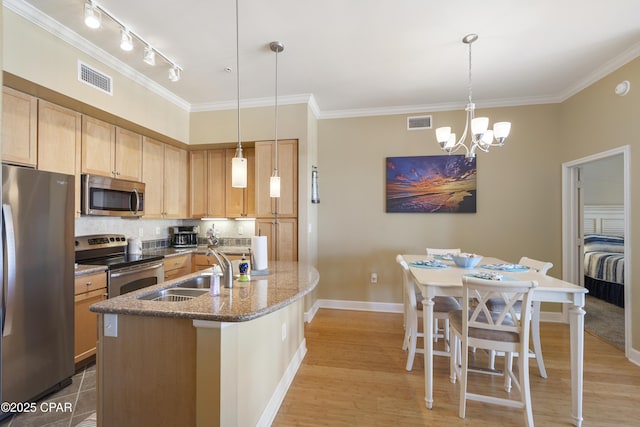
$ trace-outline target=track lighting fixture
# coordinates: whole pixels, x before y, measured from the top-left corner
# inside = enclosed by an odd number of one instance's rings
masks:
[[[84,8],[84,21],[86,26],[93,29],[98,29],[101,25],[101,13],[91,1],[86,1]]]
[[[155,53],[154,49],[150,46],[146,46],[144,52],[144,59],[143,57],[144,62],[150,65],[151,66],[155,66]]]
[[[125,51],[131,51],[133,48],[133,42],[132,37],[128,29],[124,28],[121,31],[121,37],[120,48]]]
[[[173,65],[169,70],[169,78],[172,82],[176,82],[180,80],[181,78],[181,70],[177,65]]]
[[[144,62],[152,66],[156,65],[156,57],[160,57],[164,61],[170,66],[168,77],[173,83],[181,79],[183,69],[174,61],[155,48],[138,34],[130,30],[128,26],[93,0],[86,0],[84,7],[84,21],[86,26],[93,29],[97,29],[101,27],[102,21],[102,17],[105,16],[121,28],[120,35],[120,48],[125,51],[132,51],[134,47],[134,39],[141,44],[145,46],[143,58]]]

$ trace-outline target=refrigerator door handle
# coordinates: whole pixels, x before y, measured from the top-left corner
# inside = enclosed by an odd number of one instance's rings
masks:
[[[9,204],[2,204],[2,213],[5,225],[6,257],[6,263],[7,269],[5,282],[3,274],[2,295],[2,306],[4,318],[2,324],[2,336],[7,336],[11,335],[13,316],[16,273],[16,256],[15,233],[12,210]]]

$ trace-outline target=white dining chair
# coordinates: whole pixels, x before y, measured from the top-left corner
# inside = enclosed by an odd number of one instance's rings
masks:
[[[424,349],[417,346],[417,338],[424,338],[424,333],[419,331],[419,319],[423,316],[422,295],[418,292],[407,263],[401,255],[396,255],[396,261],[402,268],[405,321],[405,331],[402,350],[408,350],[408,354],[406,366],[406,371],[411,371],[416,353],[424,354]],[[451,297],[435,297],[434,302],[433,313],[434,319],[438,319],[442,320],[445,326],[446,334],[443,335],[445,342],[445,350],[435,350],[433,355],[450,356],[450,348],[448,339],[449,335],[449,328],[448,313],[453,310],[458,310],[461,306],[455,298]]]
[[[528,354],[530,358],[535,358],[538,367],[539,373],[542,378],[547,378],[546,368],[545,367],[541,348],[540,329],[540,301],[535,301],[532,303],[531,316],[531,339],[533,343],[533,351],[528,350]],[[550,262],[540,261],[526,257],[522,257],[518,263],[542,274],[546,274],[554,265]],[[492,311],[499,311],[504,302],[500,299],[487,301],[487,307]],[[491,352],[489,366],[490,369],[495,369],[495,352]],[[514,306],[514,308],[518,314],[521,310],[521,305],[519,303]]]
[[[433,248],[427,247],[426,250],[428,256],[449,255],[460,255],[462,249],[458,248]],[[444,337],[444,339],[448,339],[448,325],[445,318],[445,325],[441,329],[439,323],[439,319],[434,316],[433,327],[434,325],[434,341],[437,342],[439,337]]]
[[[452,384],[459,378],[460,390],[459,417],[466,418],[466,400],[471,400],[523,409],[526,427],[534,427],[529,381],[528,357],[518,357],[518,375],[513,372],[513,357],[515,353],[526,354],[529,344],[531,296],[538,284],[536,281],[507,281],[487,280],[464,275],[463,287],[462,309],[449,313],[451,350],[450,367],[450,375]],[[468,392],[469,374],[469,350],[472,346],[477,348],[505,352],[504,385],[506,396],[502,396],[493,390],[485,394]],[[502,299],[503,303],[501,311],[490,311],[486,304],[490,300]],[[513,383],[519,391],[519,400],[508,397]],[[522,301],[520,314],[515,308],[517,301]],[[486,386],[477,389],[487,390]]]

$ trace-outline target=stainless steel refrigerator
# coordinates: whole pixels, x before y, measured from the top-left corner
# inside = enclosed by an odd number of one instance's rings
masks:
[[[74,176],[2,165],[2,276],[0,317],[2,334],[0,342],[1,352],[1,402],[23,402],[32,401],[69,384],[74,370]],[[0,419],[10,415],[0,412]]]

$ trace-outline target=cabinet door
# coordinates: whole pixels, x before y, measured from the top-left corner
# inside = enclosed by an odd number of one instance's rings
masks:
[[[145,184],[145,217],[150,218],[161,218],[163,214],[163,199],[164,177],[164,144],[158,141],[145,137],[143,140],[143,181]]]
[[[267,237],[268,247],[268,259],[282,261],[297,261],[298,257],[297,238],[297,220],[293,218],[280,218],[276,221],[275,219],[257,219],[255,233]]]
[[[276,199],[275,198],[276,208],[279,216],[284,217],[297,217],[298,213],[298,205],[297,201],[298,193],[298,164],[297,141],[293,140],[278,141],[278,170],[281,181],[281,197]]]
[[[281,198],[271,198],[269,190],[270,178],[273,173],[275,162],[275,142],[271,141],[256,142],[255,149],[255,188],[256,216],[261,217],[273,216],[276,212],[282,217],[297,217],[297,192],[298,170],[297,141],[293,140],[278,141],[278,172],[281,182]]]
[[[38,169],[74,175],[76,191],[75,196],[76,216],[80,216],[80,155],[81,133],[81,114],[45,101],[38,100]]]
[[[187,196],[188,192],[187,181],[187,152],[185,150],[165,144],[165,165],[164,188],[164,213],[166,218],[187,218]]]
[[[208,158],[207,196],[207,215],[211,217],[226,217],[226,209],[225,205],[226,201],[226,170],[225,149],[216,149],[214,150],[208,150],[207,154]]]
[[[257,217],[269,217],[273,215],[275,211],[269,189],[270,178],[273,171],[273,159],[271,147],[271,143],[267,141],[261,141],[255,143],[255,208]]]
[[[123,179],[138,181],[142,181],[142,136],[134,132],[122,128],[116,127],[115,146],[115,168],[117,177]]]
[[[226,159],[225,164],[226,168],[225,181],[225,185],[226,191],[225,196],[226,216],[232,218],[240,217],[255,216],[255,151],[252,147],[243,149],[243,155],[247,160],[247,188],[235,188],[231,186],[232,179],[231,170],[232,160],[235,154],[235,149],[230,148],[225,150],[225,155]]]
[[[3,87],[2,110],[2,130],[1,134],[2,146],[2,161],[17,164],[35,167],[37,163],[37,98],[9,88]]]
[[[82,116],[82,173],[113,177],[117,176],[115,168],[115,126],[97,119],[87,116]]]
[[[95,354],[98,335],[97,327],[97,313],[94,313],[89,310],[89,306],[106,299],[106,288],[80,294],[75,296],[75,314],[74,312],[75,323],[74,344],[75,352],[74,362],[77,363]]]
[[[190,182],[190,206],[189,215],[193,218],[202,218],[208,216],[207,211],[207,150],[198,150],[189,152],[190,162],[189,161]]]

